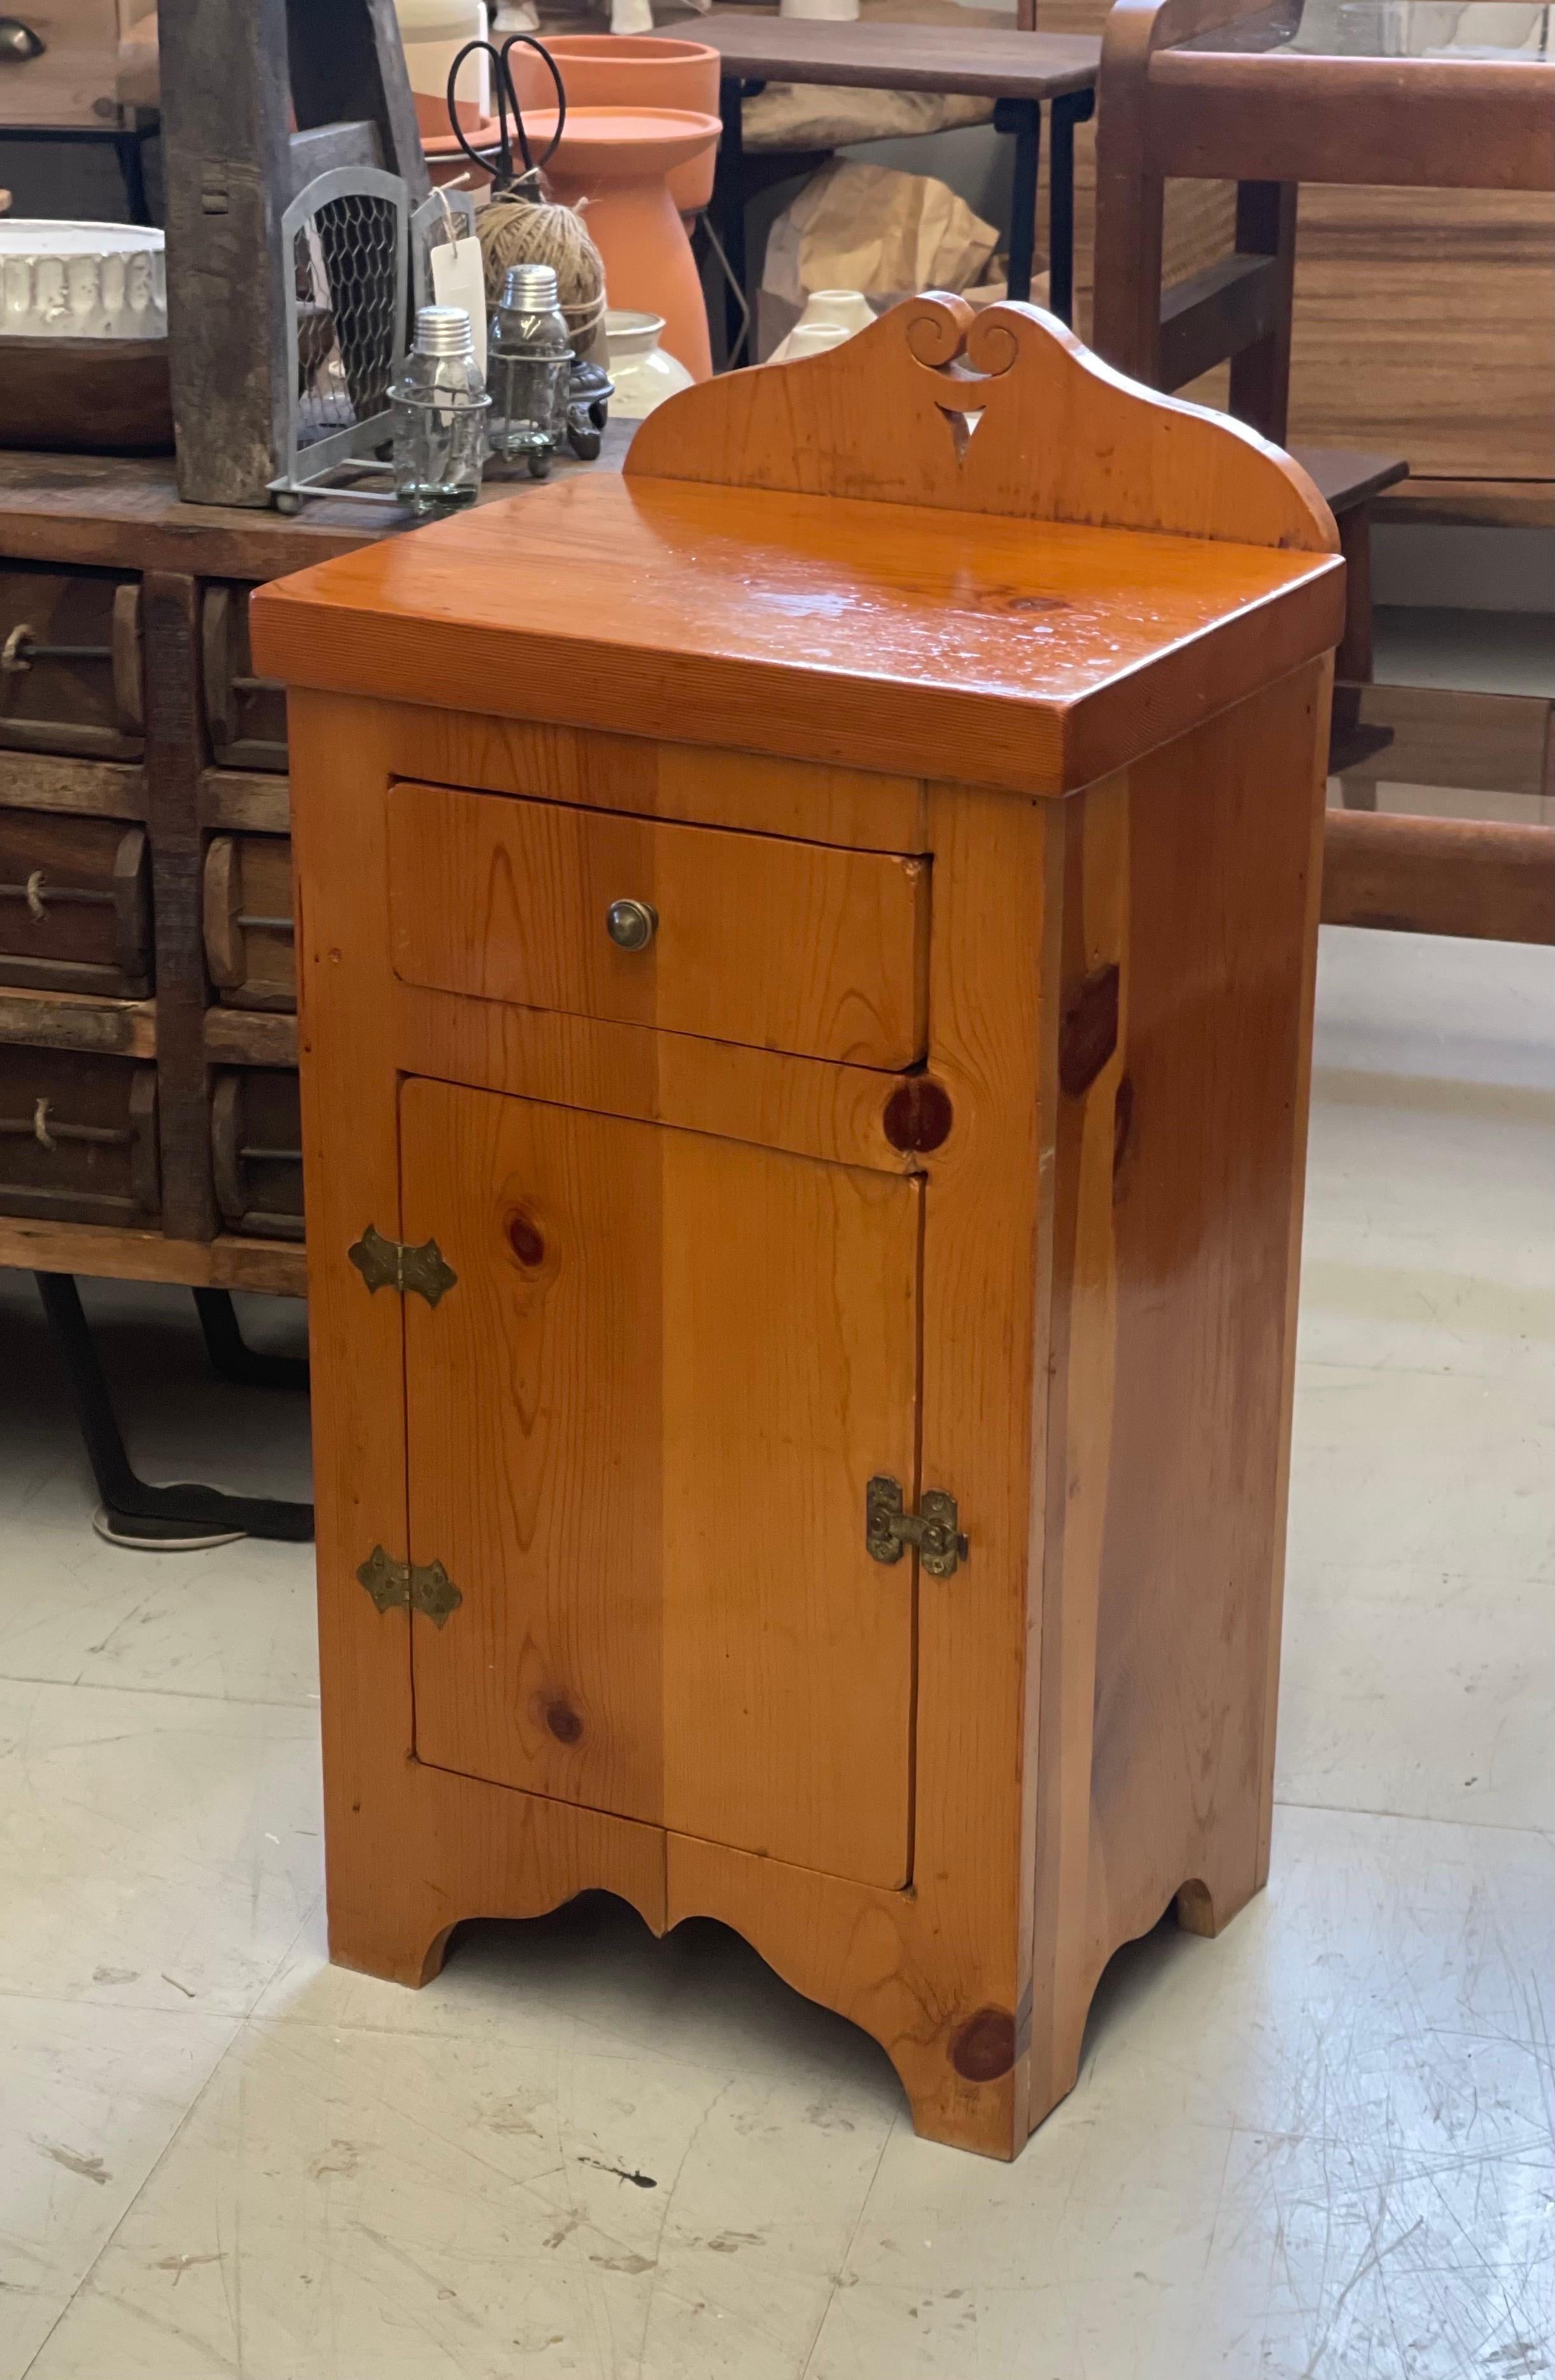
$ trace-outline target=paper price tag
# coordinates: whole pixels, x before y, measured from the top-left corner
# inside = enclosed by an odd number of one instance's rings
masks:
[[[487,322],[483,260],[479,238],[469,236],[450,243],[441,243],[431,249],[431,286],[437,304],[463,308],[471,317],[476,358],[484,377],[487,364]]]

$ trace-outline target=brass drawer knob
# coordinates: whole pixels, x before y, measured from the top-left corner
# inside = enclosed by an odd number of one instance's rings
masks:
[[[633,899],[619,899],[609,904],[606,915],[607,930],[612,941],[622,950],[634,952],[645,949],[653,939],[659,922],[657,911],[651,905]]]

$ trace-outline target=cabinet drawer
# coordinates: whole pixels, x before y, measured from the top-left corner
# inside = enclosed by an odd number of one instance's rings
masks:
[[[302,1164],[298,1081],[294,1070],[243,1068],[218,1072],[213,1078],[212,1111],[213,1167],[218,1204],[227,1229],[251,1235],[299,1241],[303,1238]]]
[[[206,722],[213,757],[224,767],[284,771],[287,764],[286,706],[285,686],[253,674],[248,623],[249,587],[211,583],[201,597],[201,674]]]
[[[290,838],[256,834],[214,835],[206,848],[203,895],[204,939],[208,973],[224,1004],[287,1013],[297,1006]]]
[[[64,814],[0,809],[0,984],[140,999],[150,990],[152,965],[149,861],[145,833],[139,826]]]
[[[390,790],[389,824],[392,949],[401,979],[436,989],[885,1069],[906,1068],[925,1054],[929,862],[709,827],[670,823],[556,804],[401,783]],[[613,904],[638,903],[655,922],[643,947],[620,948],[606,923]]]
[[[16,1046],[0,1048],[0,1213],[44,1217],[55,1220],[130,1225],[152,1223],[160,1213],[155,1068],[152,1064],[91,1053]]]
[[[9,561],[0,566],[0,747],[115,759],[138,759],[144,744],[139,581],[115,573],[88,569],[67,571]]]

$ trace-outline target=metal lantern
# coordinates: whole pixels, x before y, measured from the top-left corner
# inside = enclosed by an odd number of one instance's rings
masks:
[[[488,374],[492,401],[488,435],[492,455],[506,462],[526,462],[533,477],[543,477],[566,428],[568,378],[573,359],[566,322],[559,310],[557,276],[553,266],[523,262],[508,268],[500,302],[491,317],[488,343]]]

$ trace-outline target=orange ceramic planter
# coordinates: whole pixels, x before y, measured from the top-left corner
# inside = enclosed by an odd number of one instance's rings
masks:
[[[586,225],[604,261],[608,303],[614,308],[662,315],[666,325],[662,345],[699,381],[711,375],[711,349],[701,288],[686,234],[667,181],[672,172],[711,155],[721,128],[717,115],[678,110],[569,107],[562,137],[545,169],[558,200],[571,206],[587,198]],[[526,129],[537,155],[546,148],[556,131],[556,115],[525,112]]]
[[[709,44],[668,38],[585,34],[547,38],[545,44],[562,76],[568,107],[618,107],[686,110],[719,116],[721,55]],[[712,191],[717,144],[669,174],[671,198],[682,215],[694,213],[709,206]],[[529,111],[553,112],[554,86],[542,61],[532,49],[511,53],[516,95],[528,122]]]

